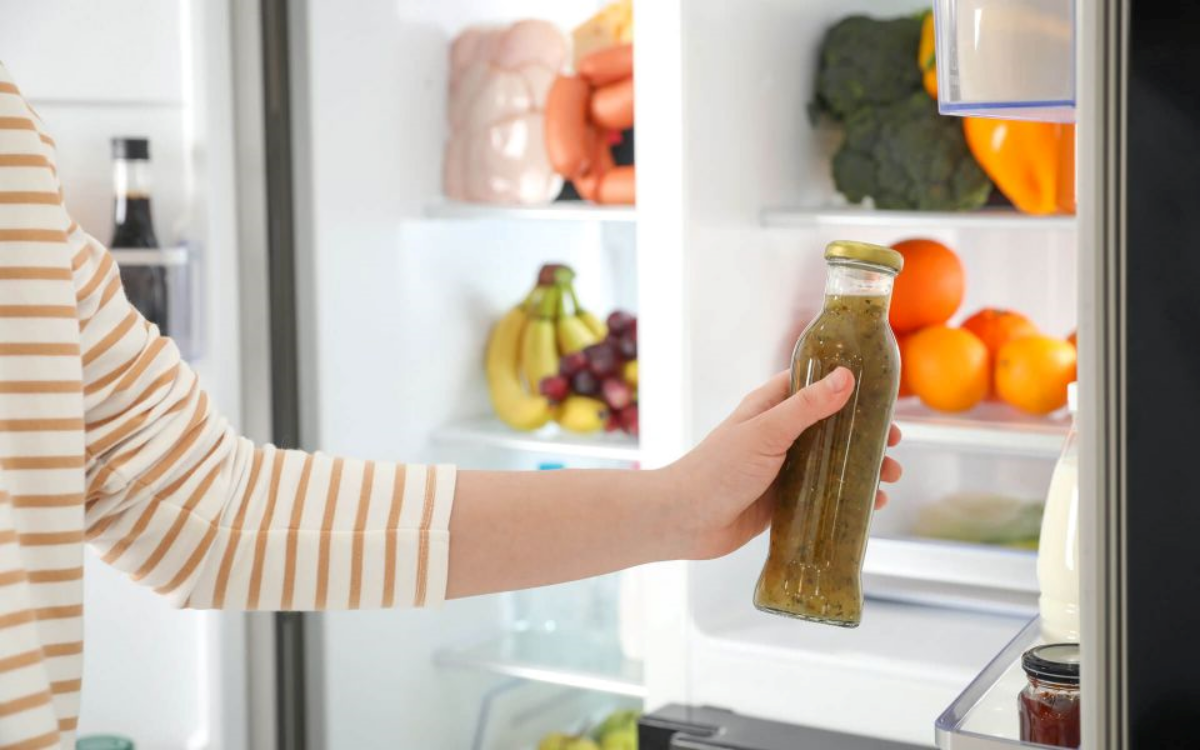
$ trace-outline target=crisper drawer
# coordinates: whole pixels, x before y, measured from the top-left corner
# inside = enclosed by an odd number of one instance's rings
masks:
[[[671,704],[642,717],[639,723],[639,749],[644,750],[917,750],[919,746],[817,729],[744,716],[725,709]]]
[[[866,596],[931,605],[991,611],[1031,616],[1037,612],[1038,587],[1035,552],[986,545],[930,540],[877,537],[869,541],[863,575]]]

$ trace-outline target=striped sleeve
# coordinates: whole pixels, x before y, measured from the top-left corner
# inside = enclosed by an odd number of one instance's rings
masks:
[[[112,256],[90,236],[77,229],[71,236],[82,353],[87,455],[86,537],[104,559],[180,605],[198,608],[306,610],[438,605],[444,599],[447,579],[450,516],[456,476],[452,467],[367,462],[254,445],[234,432],[217,412],[171,340],[160,335],[126,300]]]

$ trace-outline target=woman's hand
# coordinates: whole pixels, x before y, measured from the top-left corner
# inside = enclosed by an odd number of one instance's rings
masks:
[[[780,373],[745,398],[732,414],[708,435],[700,445],[663,471],[669,480],[667,502],[673,506],[675,535],[672,557],[706,559],[729,554],[763,531],[769,523],[775,504],[775,481],[789,448],[804,430],[843,407],[853,391],[853,375],[846,368],[839,368],[825,378],[790,397],[790,373]],[[884,458],[880,478],[885,482],[896,482],[901,475],[901,466],[893,458]],[[900,441],[900,430],[892,425],[887,445],[894,446]],[[875,500],[877,509],[886,503],[886,493],[879,491]]]

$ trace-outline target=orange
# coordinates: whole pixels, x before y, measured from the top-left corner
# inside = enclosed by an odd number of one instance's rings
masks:
[[[906,350],[907,344],[913,336],[912,334],[902,334],[896,336],[901,359],[901,365],[900,382],[898,396],[900,398],[908,397],[915,394],[908,381],[907,358]]]
[[[908,333],[927,326],[944,324],[958,309],[964,296],[965,282],[963,266],[956,254],[943,244],[931,239],[913,239],[897,243],[892,247],[904,256],[904,267],[895,282],[889,317],[893,329],[898,333]]]
[[[1039,334],[1038,329],[1027,317],[1017,312],[994,308],[986,308],[976,313],[963,322],[961,327],[974,333],[987,347],[991,355],[995,357],[1003,345],[1009,341],[1026,336]]]
[[[1037,335],[1011,341],[1001,348],[995,366],[995,382],[997,392],[1001,399],[1017,408],[1032,414],[1047,414],[1067,405],[1067,385],[1076,379],[1076,350],[1067,340]]]
[[[942,326],[933,326],[921,330],[909,337],[906,346],[903,372],[907,372],[907,382],[923,403],[934,409],[951,412],[964,411],[978,404],[988,393],[990,378],[990,357],[986,346],[970,331]]]
[[[1072,331],[1069,335],[1067,339],[1071,345],[1077,348],[1077,331]]]

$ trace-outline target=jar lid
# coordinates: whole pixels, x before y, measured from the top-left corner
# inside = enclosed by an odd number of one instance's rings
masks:
[[[1022,666],[1027,675],[1040,680],[1069,685],[1079,685],[1079,675],[1080,646],[1076,643],[1057,643],[1034,647],[1025,652],[1022,658]]]
[[[854,241],[836,240],[827,245],[824,256],[826,260],[839,260],[869,264],[893,271],[898,273],[902,270],[904,262],[903,257],[900,253],[888,247],[867,243]]]

